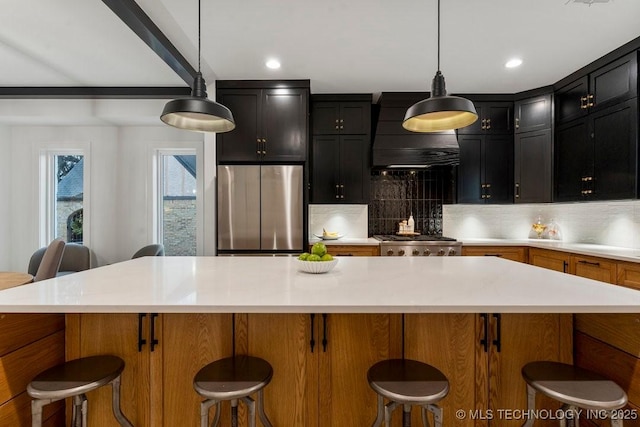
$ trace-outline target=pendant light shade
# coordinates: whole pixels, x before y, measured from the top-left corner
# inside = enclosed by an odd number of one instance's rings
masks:
[[[403,123],[403,127],[409,131],[418,132],[437,132],[456,129],[467,126],[473,123],[477,120],[478,116],[473,103],[469,100],[465,98],[454,96],[447,96],[444,77],[440,70],[440,0],[438,0],[438,70],[432,82],[431,97],[416,103],[407,110]]]
[[[206,85],[200,70],[201,46],[201,5],[200,0],[198,2],[198,70],[194,79],[191,96],[186,98],[181,98],[169,101],[165,106],[160,118],[165,123],[174,127],[186,130],[202,132],[215,132],[219,133],[231,131],[235,128],[235,122],[231,111],[223,105],[207,99]]]
[[[195,79],[191,97],[175,99],[168,102],[165,106],[161,116],[161,120],[168,125],[178,128],[187,130],[203,132],[215,132],[219,133],[231,131],[235,128],[235,124],[233,116],[230,110],[223,105],[207,99],[206,86],[204,80],[200,72],[198,72]]]

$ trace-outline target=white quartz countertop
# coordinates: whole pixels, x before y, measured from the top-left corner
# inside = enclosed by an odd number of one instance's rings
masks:
[[[372,246],[379,246],[380,241],[374,238],[355,238],[344,237],[334,240],[325,240],[317,238],[313,238],[309,240],[310,245],[311,244],[322,241],[325,245],[349,245]]]
[[[524,246],[538,248],[555,250],[590,256],[595,256],[624,261],[635,262],[640,262],[640,249],[634,249],[603,245],[578,243],[568,243],[545,239],[461,239],[464,246]]]
[[[342,257],[330,273],[315,275],[297,271],[297,260],[292,257],[144,257],[14,288],[0,291],[0,312],[123,313],[153,312],[164,313],[228,313],[232,312],[273,313],[469,313],[492,312],[515,313],[640,312],[640,292],[630,289],[494,257]]]

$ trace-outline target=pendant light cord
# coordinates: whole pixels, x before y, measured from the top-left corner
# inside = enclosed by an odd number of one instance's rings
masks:
[[[438,30],[437,42],[438,46],[437,47],[437,71],[440,71],[440,0],[438,0],[437,3],[437,32]]]
[[[198,72],[202,71],[201,70],[201,2],[202,1],[198,0]]]

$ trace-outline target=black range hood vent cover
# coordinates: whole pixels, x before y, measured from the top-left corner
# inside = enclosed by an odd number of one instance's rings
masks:
[[[454,165],[459,164],[459,147],[456,135],[454,131],[431,133],[416,133],[405,130],[401,125],[407,108],[419,101],[430,96],[428,92],[400,92],[396,93],[386,92],[381,94],[378,103],[379,111],[373,140],[372,163],[373,167],[426,167],[438,165]]]

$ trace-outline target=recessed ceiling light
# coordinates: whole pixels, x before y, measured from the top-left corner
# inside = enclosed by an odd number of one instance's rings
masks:
[[[505,67],[509,68],[513,68],[517,67],[521,65],[523,61],[522,60],[518,58],[513,58],[515,59],[510,59],[510,60],[506,62]]]
[[[270,59],[266,62],[266,66],[271,69],[279,69],[281,65],[279,61],[275,59]]]

